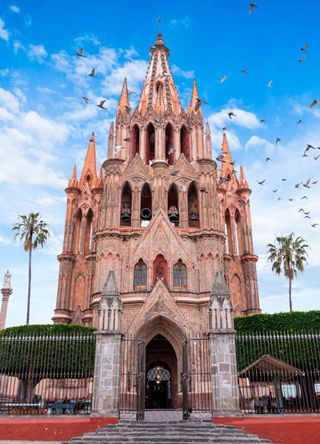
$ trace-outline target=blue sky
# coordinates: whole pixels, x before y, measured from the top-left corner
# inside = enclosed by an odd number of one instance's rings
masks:
[[[8,325],[21,324],[25,321],[27,284],[27,256],[20,245],[12,240],[11,226],[19,215],[37,210],[50,225],[52,233],[48,246],[34,254],[31,323],[49,322],[55,305],[58,269],[57,255],[61,250],[65,210],[64,189],[74,162],[80,171],[91,132],[95,130],[99,163],[105,158],[109,123],[114,115],[123,78],[128,77],[129,89],[140,92],[149,58],[148,51],[160,29],[170,50],[170,62],[182,103],[186,106],[191,90],[192,80],[196,77],[201,97],[209,103],[203,107],[204,115],[211,125],[214,154],[218,155],[222,137],[221,128],[226,125],[230,145],[236,163],[244,165],[247,178],[253,190],[251,202],[255,249],[260,258],[258,265],[260,297],[263,312],[287,311],[287,283],[284,278],[274,276],[266,259],[266,244],[273,241],[275,234],[287,234],[292,231],[304,237],[311,247],[307,269],[294,283],[293,304],[295,309],[305,310],[319,308],[320,225],[312,229],[311,223],[320,223],[319,192],[320,183],[309,188],[294,188],[295,183],[319,178],[320,160],[313,159],[320,151],[309,150],[308,157],[300,157],[307,144],[320,145],[320,106],[309,109],[310,103],[316,98],[320,100],[320,39],[317,25],[320,9],[318,2],[257,0],[257,7],[250,16],[248,10],[250,2],[242,0],[216,1],[136,2],[82,1],[25,1],[1,1],[0,10],[0,270],[2,275],[8,267],[13,273],[13,293],[9,302]],[[107,100],[107,111],[100,110],[94,105],[85,106],[82,95]],[[88,59],[79,59],[73,54],[79,46],[84,46]],[[305,218],[298,211],[301,206],[310,212],[311,220]],[[92,67],[97,67],[97,77],[93,80],[87,75]],[[237,115],[231,122],[227,115],[231,110]],[[309,42],[307,54],[299,49]],[[261,187],[256,181],[264,179],[266,183]],[[222,76],[228,76],[224,83],[219,82]],[[157,25],[157,16],[162,18],[161,24]],[[266,157],[273,158],[269,163],[264,162]],[[247,67],[247,75],[240,71]],[[267,83],[272,80],[272,87],[268,88]],[[306,193],[308,200],[300,200]],[[278,136],[281,143],[274,144]],[[304,56],[304,63],[297,62]]]

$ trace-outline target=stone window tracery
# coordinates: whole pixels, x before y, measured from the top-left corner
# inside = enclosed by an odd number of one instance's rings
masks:
[[[181,289],[186,289],[187,287],[187,268],[185,264],[183,263],[181,259],[174,265],[173,270],[173,285],[174,287],[178,287]]]
[[[147,285],[147,266],[142,259],[139,259],[138,263],[135,265],[134,270],[134,290],[137,291],[145,290]]]

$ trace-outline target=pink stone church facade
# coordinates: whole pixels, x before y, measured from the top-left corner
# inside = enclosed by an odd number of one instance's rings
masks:
[[[204,123],[196,82],[193,83],[192,94],[187,111],[182,108],[168,61],[169,52],[160,33],[151,49],[151,59],[137,108],[131,109],[126,79],[123,85],[115,121],[110,128],[107,158],[97,174],[95,139],[92,133],[84,165],[78,180],[75,167],[66,189],[67,203],[63,250],[58,257],[60,264],[57,300],[53,319],[55,323],[75,323],[98,327],[98,312],[102,291],[109,272],[114,271],[123,309],[121,330],[125,333],[151,340],[155,334],[163,334],[176,349],[178,340],[182,335],[209,331],[208,308],[213,281],[217,271],[222,271],[230,293],[235,317],[260,312],[256,267],[257,258],[253,249],[250,203],[251,192],[241,166],[239,178],[235,172],[226,134],[223,134],[220,169],[213,159],[209,124]]]

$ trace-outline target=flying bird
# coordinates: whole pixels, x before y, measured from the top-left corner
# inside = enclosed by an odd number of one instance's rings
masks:
[[[319,155],[315,156],[314,157],[315,161],[316,160],[320,157],[320,153]]]
[[[241,71],[243,74],[247,74],[248,72],[247,68],[242,68]]]
[[[93,68],[89,74],[88,75],[93,78],[94,76],[95,78],[96,72],[96,68]]]
[[[99,104],[97,106],[102,109],[108,109],[104,107],[104,103],[106,102],[105,98],[104,100],[101,100]]]
[[[127,105],[125,107],[127,112],[130,113],[131,109],[131,107]]]
[[[287,179],[286,178],[282,178],[282,181],[286,181]]]
[[[279,190],[277,189],[271,191],[274,193],[275,193]]]
[[[202,104],[207,104],[207,102],[203,100],[202,101],[199,97],[198,99],[197,97],[195,107],[195,111],[196,111],[200,108]]]
[[[310,184],[309,186],[311,179],[310,177],[304,184],[303,182],[303,186],[307,188],[310,188]]]
[[[303,217],[306,218],[311,219],[311,217],[307,215]]]
[[[232,112],[228,112],[228,116],[230,120],[231,119],[232,121],[232,117],[236,117],[236,115]]]
[[[89,101],[93,101],[90,99],[86,96],[82,96],[82,98],[87,104]]]
[[[171,147],[168,148],[168,153],[169,155],[173,154],[176,150],[175,148]]]
[[[250,3],[249,8],[249,12],[248,10],[249,14],[250,16],[251,14],[255,7],[256,9],[257,7],[258,6],[254,3]]]
[[[303,57],[299,59],[298,62],[300,63],[304,63],[305,61],[305,57]]]
[[[300,183],[295,184],[295,188],[299,188],[302,183],[303,182],[298,182]]]
[[[271,161],[271,158],[269,157],[268,156],[265,160],[266,162]]]
[[[76,52],[76,54],[77,56],[86,58],[86,56],[84,54],[84,48],[79,48]]]
[[[228,78],[226,75],[224,75],[220,78],[219,83],[221,83],[221,84],[225,82]]]
[[[310,103],[309,109],[311,109],[316,105],[320,105],[320,102],[316,99],[315,98],[311,104]]]
[[[304,195],[305,196],[301,197],[301,200],[306,199],[308,199],[308,197]]]
[[[259,185],[263,185],[266,181],[266,179],[265,179],[261,181],[257,181]]]
[[[270,88],[272,87],[273,80],[271,80],[267,83],[267,87]]]
[[[276,143],[277,145],[280,141],[281,143],[281,140],[278,136],[276,139]]]
[[[309,47],[309,43],[305,43],[303,47],[300,48],[300,51],[307,52],[307,51]]]
[[[130,142],[131,140],[131,138],[124,138],[123,140],[126,142]]]
[[[278,197],[277,200],[278,201],[282,199],[281,197]]]
[[[287,199],[291,202],[293,201],[293,198],[291,198]]]
[[[314,228],[320,224],[317,223],[315,223],[310,225]]]
[[[302,121],[300,118],[296,123],[296,125],[298,125],[302,123]]]
[[[128,95],[130,96],[132,94],[136,94],[136,92],[128,90]]]
[[[228,131],[228,128],[227,127],[223,127],[222,130],[223,131]]]
[[[317,179],[316,181],[314,181],[313,180],[312,185],[316,185],[314,184],[318,183]]]
[[[265,119],[261,119],[259,120],[261,124],[263,124],[267,121]]]

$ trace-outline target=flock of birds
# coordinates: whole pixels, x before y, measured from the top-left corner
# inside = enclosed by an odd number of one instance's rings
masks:
[[[304,182],[299,182],[294,185],[294,188],[298,189],[302,188],[309,189],[319,181],[309,178]],[[305,43],[301,48],[299,48],[303,55],[298,61],[300,63],[304,63],[309,47],[309,43]],[[320,150],[320,146],[316,147],[308,143],[302,154],[302,157],[308,157],[310,150]],[[195,104],[195,110],[197,111],[202,105],[208,103],[198,97]],[[305,210],[304,208],[300,208],[298,212],[303,214],[304,219],[311,219],[310,212]],[[76,56],[83,58],[88,57],[84,52],[84,48],[80,47],[76,52]],[[106,110],[107,108],[105,107],[106,99],[102,99],[95,105],[101,109]],[[222,163],[227,161],[223,159],[228,153],[223,152],[215,159]],[[310,110],[320,104],[319,99],[314,99],[309,106]],[[248,12],[251,15],[254,10],[259,7],[254,3],[250,3]],[[96,68],[92,68],[88,75],[89,77],[94,78],[96,75]],[[219,83],[222,84],[228,80],[228,75],[224,75],[219,79]],[[230,120],[237,117],[233,111],[229,111],[227,115]],[[256,181],[261,187],[267,182],[267,178]],[[229,181],[229,178],[220,177],[219,179],[220,183],[225,183]],[[267,88],[273,88],[273,80],[269,80],[266,84]],[[244,67],[241,70],[241,74],[248,75],[248,68]],[[82,98],[86,104],[94,100],[84,96]],[[281,142],[281,138],[277,137],[274,144],[277,145]],[[314,160],[318,160],[320,157],[320,153],[313,156]],[[272,161],[272,157],[266,157],[265,162],[267,163]],[[300,200],[308,200],[308,195],[303,195]],[[165,72],[163,75],[163,80],[171,75]],[[296,121],[296,125],[300,125],[304,122],[300,119]],[[320,223],[312,223],[311,227],[316,228]],[[266,123],[266,119],[259,119],[260,124]],[[158,25],[162,22],[162,18],[157,18]],[[133,91],[128,91],[128,95],[137,94]],[[227,126],[222,128],[223,133],[228,130]],[[170,155],[175,151],[174,148],[170,148]],[[278,188],[272,190],[273,193],[278,193]],[[285,198],[277,197],[277,201],[283,200]],[[286,182],[288,178],[282,178],[281,181]],[[130,112],[131,108],[127,105],[127,111]],[[290,197],[288,201],[292,202],[294,199]],[[124,140],[130,142],[130,137]],[[235,162],[231,162],[231,163],[234,168]],[[235,168],[232,172],[236,172]],[[246,202],[239,202],[243,204]],[[117,146],[115,148],[117,151]]]

